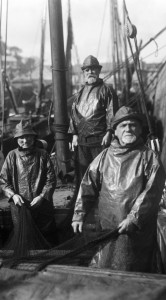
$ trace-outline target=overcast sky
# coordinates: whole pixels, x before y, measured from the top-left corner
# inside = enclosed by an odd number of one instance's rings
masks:
[[[86,56],[90,54],[94,55],[98,55],[99,60],[103,62],[110,59],[110,19],[109,0],[71,0],[71,11],[75,44],[76,44],[79,58],[81,63]],[[47,0],[8,0],[8,29],[7,42],[8,46],[16,46],[23,50],[22,55],[28,57],[35,56],[39,56],[40,52],[41,20],[45,3],[47,3]],[[131,21],[137,26],[137,35],[138,41],[143,40],[143,44],[158,33],[163,28],[166,26],[166,0],[125,0]],[[148,62],[155,61],[161,61],[166,55],[166,32],[156,40],[159,49],[162,48],[158,53],[158,57],[155,53],[149,56],[149,54],[156,50],[156,45],[153,41],[140,55]],[[50,51],[49,21],[47,19],[46,45],[45,52],[45,63],[51,64]],[[67,8],[68,0],[62,0],[64,39],[64,44],[66,41],[67,13]],[[6,9],[5,9],[7,0],[2,0],[2,28],[1,33],[3,41],[5,37],[5,23]],[[123,0],[118,0],[119,10],[121,15]],[[75,53],[73,50],[73,60],[76,59]]]

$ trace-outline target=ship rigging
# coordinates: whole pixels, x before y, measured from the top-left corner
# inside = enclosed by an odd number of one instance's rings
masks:
[[[50,33],[52,63],[51,67],[52,75],[54,120],[54,133],[56,144],[56,151],[60,170],[65,174],[68,172],[69,162],[69,155],[67,131],[68,127],[67,100],[67,95],[71,94],[71,33],[72,29],[69,17],[68,25],[70,38],[67,44],[66,58],[64,51],[64,45],[61,0],[49,0],[49,11]],[[160,103],[159,98],[164,99],[164,92],[160,95],[161,90],[159,86],[164,77],[165,67],[165,62],[161,64],[159,69],[154,75],[149,84],[142,86],[143,82],[139,58],[140,52],[146,45],[138,47],[135,40],[135,51],[133,52],[131,48],[130,39],[132,36],[136,37],[136,29],[133,24],[129,22],[125,41],[124,40],[124,30],[123,33],[123,39],[120,38],[119,31],[120,26],[117,7],[117,1],[112,1],[110,7],[112,18],[111,26],[114,30],[112,35],[113,39],[112,58],[112,71],[107,74],[104,79],[109,79],[112,75],[114,87],[122,93],[122,81],[126,80],[126,96],[130,93],[131,84],[129,77],[131,70],[129,70],[129,63],[134,64],[134,68],[141,91],[141,97],[144,111],[147,115],[146,105],[144,97],[145,87],[149,89],[151,85],[155,80],[156,93],[154,93],[157,98],[153,98],[154,110],[157,116],[161,117],[162,123],[165,116],[164,112],[158,109]],[[59,284],[58,279],[66,280],[65,273],[68,273],[68,278],[72,275],[78,284],[84,278],[88,276],[95,287],[94,278],[98,278],[98,283],[101,287],[104,296],[103,288],[112,284],[108,279],[109,276],[114,281],[116,288],[122,281],[133,294],[134,290],[129,282],[131,281],[140,293],[140,286],[146,286],[150,296],[151,282],[155,287],[159,285],[164,289],[165,287],[165,275],[149,275],[132,273],[132,274],[117,272],[112,272],[107,270],[99,271],[97,270],[93,272],[90,268],[73,266],[67,265],[59,266],[62,258],[68,257],[72,260],[72,255],[77,254],[80,250],[78,246],[73,252],[69,249],[65,249],[65,253],[60,253],[61,257],[56,260],[51,258],[39,265],[39,267],[35,270],[40,271],[48,265],[49,265],[41,275],[36,275],[37,273],[33,272],[32,276],[39,276],[40,280],[35,277],[35,288],[39,286],[39,282],[43,277],[43,286],[47,281],[47,288],[49,283],[53,281],[50,277],[54,277],[54,283]],[[158,220],[159,241],[160,251],[164,247],[166,242],[164,232],[162,228],[164,216]],[[23,262],[14,270],[19,290],[21,284],[18,277],[19,272],[19,268],[22,268],[28,277],[26,268],[28,263]],[[121,57],[121,49],[117,46],[123,42],[125,43],[125,49],[124,58]],[[161,156],[164,162],[165,152],[165,133],[164,138],[162,152]],[[105,239],[116,236],[117,232],[115,231],[104,237]],[[127,10],[124,2],[124,22],[126,21],[127,15]],[[39,89],[41,92],[42,86],[42,72],[40,69],[40,84]],[[84,247],[93,247],[92,243],[87,242]],[[28,282],[25,278],[25,284],[32,284],[33,279]],[[127,42],[131,53],[130,57],[128,54]],[[1,93],[3,97],[3,85],[1,85]],[[162,256],[165,269],[165,256]],[[66,61],[68,68],[68,72],[66,76]],[[43,47],[41,48],[42,56],[44,55]],[[152,132],[150,124],[149,129],[150,135]],[[148,124],[150,119],[147,114]],[[97,242],[101,242],[99,236]],[[78,285],[82,292],[82,286]],[[85,292],[89,295],[89,289]],[[81,256],[80,260],[86,259]],[[69,6],[69,15],[70,17],[70,4]],[[54,250],[64,250],[60,248]],[[41,254],[42,259],[45,256]],[[43,33],[43,41],[44,39],[44,31]],[[78,281],[76,277],[80,277]],[[50,288],[48,293],[52,290]],[[144,291],[146,294],[146,287]],[[51,263],[55,263],[50,266]]]

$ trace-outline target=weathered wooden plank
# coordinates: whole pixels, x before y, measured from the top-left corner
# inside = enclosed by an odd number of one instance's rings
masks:
[[[159,281],[163,281],[163,283],[166,283],[166,275],[162,274],[144,273],[136,272],[118,271],[107,269],[103,269],[88,267],[73,266],[67,265],[50,265],[45,268],[46,269],[40,273],[43,274],[49,275],[49,273],[53,274],[57,272],[68,273],[96,277],[94,276],[101,277],[112,277],[117,278],[121,277],[125,280],[137,280],[141,282],[142,281],[152,281],[154,282],[155,280]]]
[[[126,300],[135,299],[144,300],[165,299],[166,293],[166,275],[147,274],[137,273],[121,272],[102,269],[94,269],[80,267],[62,266],[56,265],[58,266],[49,266],[45,271],[35,275],[36,276],[30,277],[31,273],[22,272],[20,271],[3,269],[0,273],[0,299],[25,300],[51,299],[66,300],[97,300],[101,299],[106,300],[111,299]]]

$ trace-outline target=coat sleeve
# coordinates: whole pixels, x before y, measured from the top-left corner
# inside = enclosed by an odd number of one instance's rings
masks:
[[[46,158],[46,168],[44,172],[46,173],[46,178],[45,183],[44,185],[41,194],[39,195],[47,200],[51,200],[49,199],[51,198],[53,193],[56,186],[56,178],[54,168],[51,160],[47,153]]]
[[[4,191],[5,196],[9,198],[9,199],[13,197],[13,196],[16,192],[15,193],[14,187],[12,183],[12,175],[11,171],[12,167],[11,167],[14,163],[12,159],[12,157],[11,153],[9,153],[6,158],[2,167],[0,175],[0,182],[3,193]]]
[[[157,215],[159,207],[159,204],[161,199],[164,186],[165,179],[166,177],[164,169],[160,161],[157,156],[154,152],[150,151],[151,152],[150,156],[147,161],[146,157],[145,160],[145,168],[144,170],[146,178],[145,186],[142,192],[136,200],[134,204],[128,217],[137,227],[141,229],[145,224],[147,224],[150,219]]]
[[[88,212],[87,206],[89,209],[89,206],[94,204],[95,201],[97,201],[101,187],[102,176],[101,169],[101,163],[105,154],[107,150],[108,149],[105,149],[96,157],[90,165],[85,174],[81,183],[76,202],[74,212],[73,218],[73,222],[76,221],[83,221],[85,216]]]
[[[69,123],[69,126],[68,133],[71,133],[73,135],[77,135],[78,134],[77,130],[77,126],[76,126],[74,118],[73,112],[72,110],[71,115]],[[73,108],[72,109],[73,111]]]
[[[106,96],[105,94],[106,106],[107,106],[106,111],[106,117],[107,127],[107,131],[111,130],[111,125],[112,119],[115,114],[117,111],[119,107],[118,101],[118,97],[114,89],[113,88],[108,86],[107,89]]]
[[[70,115],[69,126],[68,133],[73,134],[71,135],[76,135],[78,134],[77,129],[77,127],[75,117],[75,113],[74,113],[76,105],[76,102],[78,95],[77,93],[76,95],[72,96],[72,105]]]

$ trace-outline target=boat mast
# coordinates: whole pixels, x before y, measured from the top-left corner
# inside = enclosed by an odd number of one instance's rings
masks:
[[[71,54],[73,42],[73,33],[72,28],[71,13],[70,0],[68,0],[68,12],[67,29],[68,33],[67,34],[66,54],[66,61],[67,69],[68,69],[66,73],[67,89],[67,98],[72,96],[72,64],[71,60],[72,60]]]
[[[126,79],[126,104],[128,104],[129,90],[129,78],[128,74],[129,66],[128,58],[127,45],[127,41],[125,28],[126,22],[126,16],[125,5],[125,1],[123,0],[123,27],[124,25],[123,34],[124,43],[125,57],[125,63]]]
[[[36,98],[36,113],[39,113],[40,111],[41,103],[43,94],[43,90],[44,86],[43,85],[43,78],[44,60],[45,43],[45,39],[46,21],[46,14],[47,10],[45,6],[44,15],[42,19],[42,23],[41,38],[41,46],[40,59],[39,76],[38,93],[37,97]]]
[[[114,77],[114,88],[117,89],[117,81],[115,69],[116,69],[116,56],[115,58],[116,52],[116,44],[115,27],[115,13],[114,4],[114,0],[113,1],[111,0],[110,3],[110,7],[111,23],[111,37],[112,53],[112,61],[114,73],[113,75]]]
[[[52,65],[52,72],[53,94],[54,115],[55,129],[56,151],[58,165],[60,173],[63,175],[67,173],[69,165],[69,158],[68,160],[69,153],[69,149],[67,137],[68,125],[67,105],[66,92],[66,71],[65,62],[64,47],[63,32],[62,15],[62,11],[61,0],[48,0],[49,8],[50,37],[51,43]]]
[[[121,50],[122,46],[121,41],[121,24],[119,18],[118,5],[117,0],[115,0],[114,5],[115,17],[114,15],[115,21],[115,28],[116,44],[116,60],[117,58],[116,66],[118,77],[118,82],[117,86],[118,90],[121,90],[122,88],[122,83],[121,85],[122,80],[122,76],[120,66],[122,63],[122,55]]]

